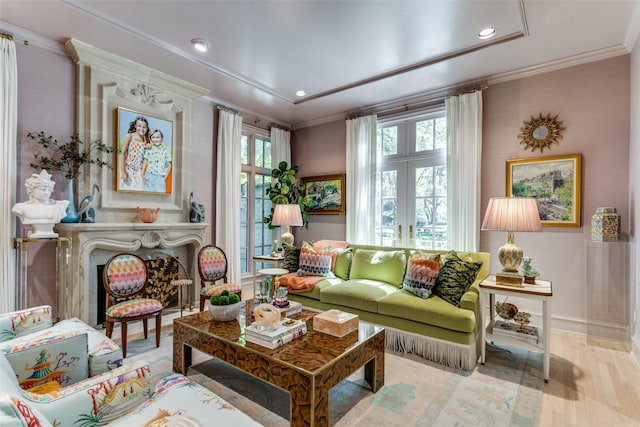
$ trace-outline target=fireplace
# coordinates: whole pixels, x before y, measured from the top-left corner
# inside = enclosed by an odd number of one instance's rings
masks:
[[[111,256],[121,252],[130,252],[145,255],[160,252],[172,255],[180,259],[190,278],[195,279],[197,272],[197,264],[196,259],[199,249],[204,245],[205,233],[208,223],[111,223],[77,224],[63,223],[56,226],[57,232],[62,236],[72,238],[70,283],[58,284],[65,287],[62,291],[66,296],[61,303],[59,309],[62,318],[77,317],[93,326],[99,326],[98,313],[104,314],[104,309],[98,308],[100,294],[104,294],[104,289],[99,281],[98,265],[104,265]]]

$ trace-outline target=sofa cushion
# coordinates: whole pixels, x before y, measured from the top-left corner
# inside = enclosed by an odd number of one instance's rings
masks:
[[[437,280],[441,266],[439,254],[435,255],[421,252],[415,252],[409,259],[403,283],[403,289],[422,298],[428,298],[432,293],[432,289]]]
[[[294,294],[299,295],[319,301],[321,300],[321,291],[326,288],[339,284],[343,282],[343,280],[338,278],[320,278],[323,279],[316,283],[311,290],[304,292],[294,292]],[[313,277],[312,275],[308,277]]]
[[[24,400],[12,395],[5,393],[0,393],[0,426],[11,427],[20,427],[24,426],[35,427],[48,427],[52,425],[38,410],[31,407]]]
[[[378,313],[382,315],[395,317],[410,320],[451,330],[468,333],[474,332],[476,323],[475,314],[473,310],[468,310],[459,308],[452,305],[436,295],[433,295],[427,299],[417,298],[412,294],[404,290],[400,290],[384,297],[378,300]]]
[[[319,251],[314,250],[313,246],[304,241],[300,252],[299,265],[299,269],[298,271],[304,274],[319,275],[327,274],[331,272],[332,258],[331,249],[323,249]]]
[[[376,313],[378,309],[377,301],[382,298],[399,290],[396,286],[378,280],[360,279],[351,279],[341,283],[326,287],[320,291],[320,301],[323,303],[339,305]]]
[[[444,300],[456,306],[460,306],[460,300],[462,296],[473,283],[478,272],[482,266],[482,262],[463,261],[454,251],[447,253],[446,260],[442,266],[433,292]]]
[[[405,251],[401,250],[386,251],[380,250],[356,249],[353,256],[352,266],[349,277],[350,279],[366,279],[384,282],[401,288],[406,265],[406,256]]]
[[[350,271],[352,263],[353,257],[353,250],[350,248],[339,251],[337,255],[335,263],[334,272],[337,277],[344,280],[348,280],[350,276]]]
[[[38,331],[52,326],[51,306],[47,305],[43,305],[23,310],[11,312],[0,315],[0,342],[10,340],[16,337]]]
[[[296,272],[299,268],[299,263],[300,249],[293,245],[283,244],[284,252],[284,256],[283,261],[282,268],[286,269],[291,272]]]

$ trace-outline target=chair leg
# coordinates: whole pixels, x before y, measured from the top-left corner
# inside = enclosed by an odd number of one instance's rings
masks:
[[[148,336],[148,323],[147,318],[145,318],[141,321],[143,321],[144,339],[146,340]]]
[[[204,298],[201,294],[200,299],[200,308],[199,306],[201,313],[204,309],[205,301],[205,296]]]
[[[105,322],[106,330],[105,332],[107,337],[110,338],[111,338],[113,330],[114,322],[107,320]]]
[[[160,345],[160,341],[162,322],[162,312],[159,312],[156,316],[156,347],[158,348]]]
[[[121,325],[121,344],[123,356],[123,359],[126,358],[127,340],[127,322],[122,320]]]

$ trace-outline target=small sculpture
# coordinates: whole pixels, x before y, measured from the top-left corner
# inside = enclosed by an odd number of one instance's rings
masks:
[[[257,306],[254,310],[254,318],[259,330],[264,331],[277,329],[280,319],[280,310],[272,305],[267,303],[264,303]]]
[[[522,312],[518,312],[516,316],[514,317],[514,321],[520,325],[519,332],[523,332],[526,333],[528,332],[526,326],[530,323],[531,319],[531,315],[530,313]]]
[[[518,308],[514,304],[508,303],[506,301],[502,303],[498,302],[496,304],[496,313],[503,319],[508,321],[512,319],[516,316],[518,312]]]
[[[78,210],[78,214],[80,214],[82,218],[81,221],[83,223],[95,223],[95,212],[93,208],[93,204],[95,203],[97,193],[101,191],[99,185],[94,183],[91,194],[85,197],[80,204]]]
[[[147,223],[152,223],[156,221],[160,208],[145,208],[137,207],[137,211],[138,217],[142,222]]]
[[[189,212],[189,222],[194,223],[199,223],[204,221],[205,219],[204,206],[196,202],[193,198],[193,192],[191,192],[189,198],[190,211]]]
[[[24,225],[33,225],[34,231],[29,236],[35,238],[55,238],[59,235],[53,231],[53,226],[67,215],[66,209],[69,203],[69,200],[54,200],[50,199],[55,183],[51,178],[47,171],[43,169],[39,174],[34,174],[24,182],[29,197],[29,201],[25,202],[16,203],[12,210],[21,220]]]
[[[522,271],[524,278],[524,282],[528,284],[535,284],[535,277],[539,276],[539,272],[531,266],[531,261],[532,261],[531,257],[523,257],[522,262]]]

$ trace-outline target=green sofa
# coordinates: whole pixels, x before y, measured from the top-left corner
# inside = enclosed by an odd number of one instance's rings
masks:
[[[457,252],[461,259],[468,261],[483,261],[473,283],[461,298],[459,308],[434,294],[425,300],[401,288],[408,260],[415,249],[356,245],[350,245],[349,250],[340,252],[336,257],[334,271],[337,278],[326,278],[317,283],[310,292],[289,292],[290,300],[298,302],[309,308],[320,310],[337,309],[359,315],[361,320],[384,326],[386,330],[386,347],[390,350],[417,354],[429,360],[449,366],[469,370],[475,368],[480,340],[479,296],[479,283],[488,276],[491,255],[483,252],[473,253]],[[429,253],[447,253],[442,251],[420,250]]]

